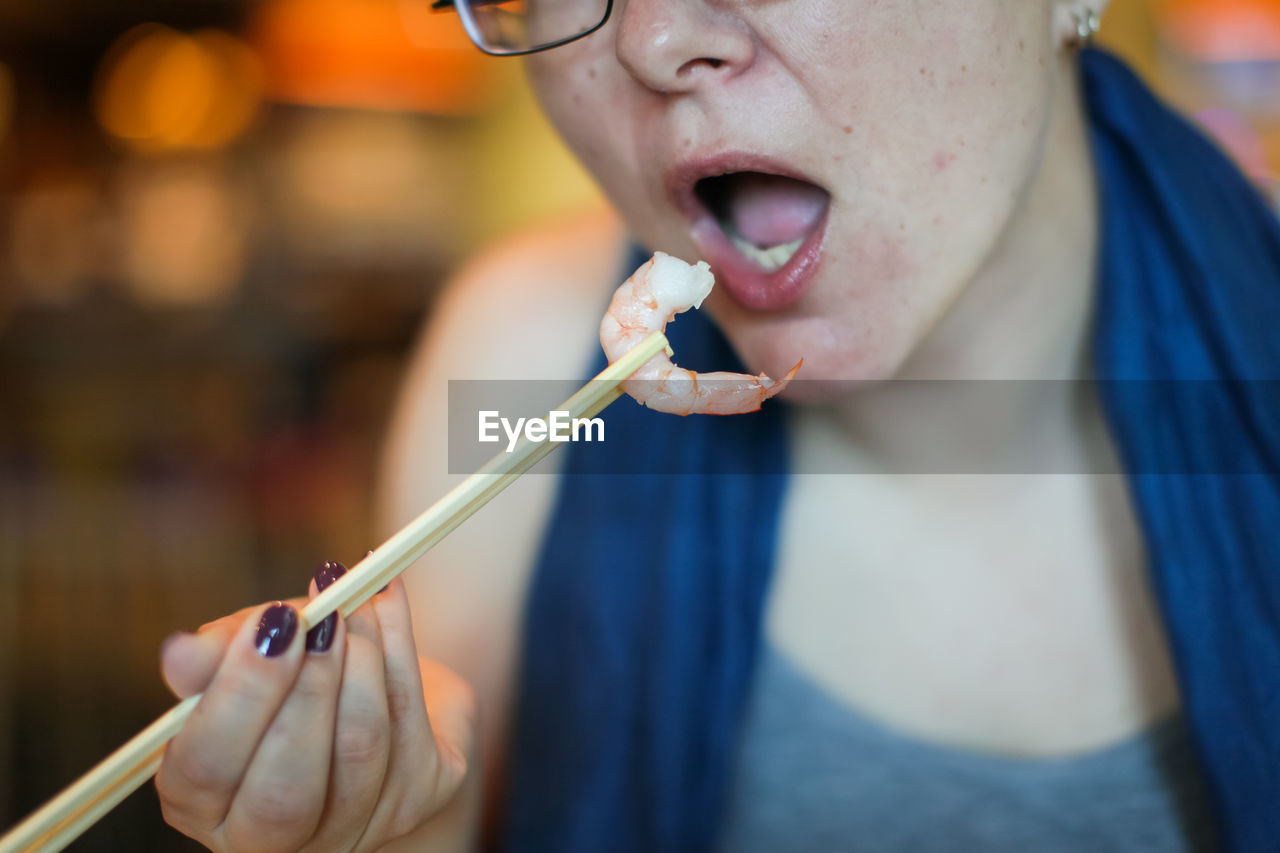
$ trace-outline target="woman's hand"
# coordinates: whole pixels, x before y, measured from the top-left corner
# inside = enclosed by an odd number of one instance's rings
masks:
[[[405,588],[399,579],[344,621],[333,617],[303,638],[296,629],[301,600],[249,608],[206,625],[195,634],[176,634],[162,649],[162,670],[171,689],[181,698],[203,690],[204,696],[166,751],[156,782],[165,819],[174,827],[216,851],[368,851],[415,830],[450,802],[464,780],[475,732],[474,697],[468,685],[442,666],[417,658]],[[316,576],[323,588],[343,570],[337,564],[326,564]]]

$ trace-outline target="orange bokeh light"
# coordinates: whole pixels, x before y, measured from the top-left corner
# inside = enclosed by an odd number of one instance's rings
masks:
[[[1184,53],[1199,60],[1217,62],[1242,61],[1280,61],[1280,0],[1157,0],[1155,7],[1166,38]]]
[[[273,0],[262,5],[250,27],[251,39],[266,63],[268,91],[273,98],[289,102],[326,106],[418,110],[442,114],[473,114],[486,109],[501,90],[504,63],[487,58],[471,45],[455,15],[430,12],[430,0]]]
[[[98,120],[107,131],[141,151],[219,148],[239,136],[252,123],[261,99],[261,73],[257,59],[245,43],[222,31],[206,30],[188,35],[157,24],[143,24],[123,35],[108,53],[100,68],[95,103]]]

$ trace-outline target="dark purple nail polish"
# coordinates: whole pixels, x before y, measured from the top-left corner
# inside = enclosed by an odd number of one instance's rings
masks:
[[[255,641],[256,650],[265,657],[272,657],[281,654],[287,649],[295,634],[298,622],[297,613],[292,607],[281,602],[277,602],[263,613],[258,625]]]
[[[338,615],[335,611],[308,631],[306,637],[306,648],[309,652],[324,653],[331,647],[336,630]],[[342,563],[334,561],[326,561],[317,570],[314,577],[318,591],[323,591],[348,571]]]
[[[318,591],[323,591],[345,574],[348,570],[342,563],[334,561],[327,561],[322,563],[315,573],[314,577]]]
[[[306,633],[305,645],[307,652],[320,653],[327,652],[331,646],[336,632],[338,614],[335,612],[330,614]]]

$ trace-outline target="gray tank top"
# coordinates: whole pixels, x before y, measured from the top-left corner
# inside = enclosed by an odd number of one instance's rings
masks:
[[[859,715],[817,687],[778,651],[764,647],[746,714],[720,842],[723,853],[763,853],[865,851],[884,853],[973,851],[983,853],[1142,853],[1213,850],[1211,819],[1190,739],[1180,717],[1174,717],[1111,747],[1064,759],[1007,759],[945,748],[905,737]]]

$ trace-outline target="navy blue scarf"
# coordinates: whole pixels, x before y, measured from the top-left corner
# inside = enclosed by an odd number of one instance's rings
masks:
[[[1280,230],[1256,193],[1212,146],[1160,104],[1125,67],[1105,54],[1086,50],[1081,60],[1103,205],[1103,237],[1094,343],[1096,372],[1102,382],[1104,409],[1130,477],[1189,718],[1218,813],[1220,838],[1234,851],[1275,850],[1280,839],[1280,402],[1244,380],[1280,380]],[[504,847],[517,852],[700,851],[714,847],[740,717],[758,647],[784,489],[785,423],[778,405],[739,419],[658,415],[623,399],[607,412],[607,442],[596,447],[574,446],[530,591],[505,817]],[[691,311],[667,329],[682,363],[697,369],[731,369],[734,355],[708,320]],[[1207,394],[1187,393],[1188,383],[1144,380],[1203,379]]]

